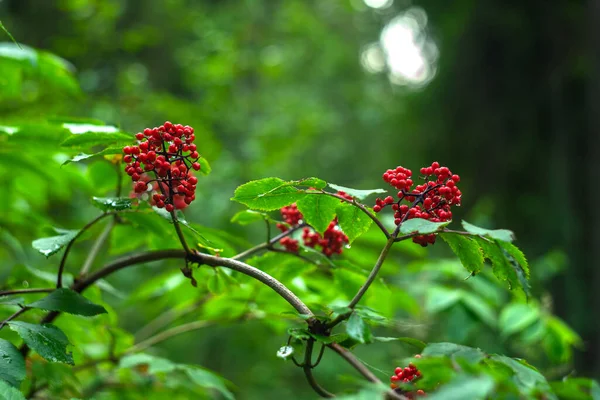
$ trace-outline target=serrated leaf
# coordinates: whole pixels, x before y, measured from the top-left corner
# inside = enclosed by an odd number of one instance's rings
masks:
[[[525,270],[503,247],[501,243],[510,244],[505,242],[480,238],[475,238],[479,244],[483,251],[484,257],[491,262],[494,275],[501,280],[508,281],[510,290],[516,287],[521,288],[526,295],[529,295],[529,286],[526,276],[530,269]]]
[[[118,197],[108,197],[104,198],[98,197],[93,197],[92,202],[94,206],[104,211],[120,211],[130,209],[132,205],[132,199],[128,198]]]
[[[521,272],[517,271],[518,276],[521,273],[528,280],[530,276],[529,266],[525,256],[520,249],[511,243],[504,241],[497,240],[497,243],[515,260],[518,264],[522,270]],[[522,284],[525,282],[521,282]]]
[[[373,194],[378,194],[387,193],[387,191],[383,189],[362,190],[345,187],[339,185],[328,183],[328,186],[338,191],[342,191],[357,199],[362,200],[369,196]]]
[[[531,305],[518,303],[516,304],[511,304],[504,308],[500,315],[499,322],[502,336],[506,337],[523,330],[535,322],[540,318],[539,310]]]
[[[514,378],[520,388],[526,391],[531,391],[539,389],[549,389],[549,385],[545,377],[534,368],[520,360],[511,358],[501,355],[496,354],[491,356],[492,360],[498,361],[506,365],[512,369],[515,374]],[[548,398],[550,399],[557,398],[553,396]]]
[[[339,225],[343,232],[348,236],[349,244],[350,244],[361,235],[367,232],[373,223],[372,219],[357,207],[348,203],[342,203],[337,206],[336,211]]]
[[[429,234],[434,233],[440,231],[444,227],[451,223],[451,221],[441,222],[432,222],[428,220],[420,218],[415,218],[403,222],[400,228],[400,232],[403,234],[410,234],[416,232],[423,234]]]
[[[126,145],[132,143],[135,139],[134,137],[124,133],[118,132],[88,131],[88,132],[70,136],[61,143],[61,146],[66,147],[83,147],[90,148],[94,146],[108,146],[113,145],[113,146],[121,144]]]
[[[448,244],[452,250],[458,257],[465,268],[474,275],[482,269],[484,262],[482,251],[477,241],[468,237],[456,234],[448,233],[439,234]]]
[[[22,393],[16,388],[11,386],[7,383],[1,380],[0,381],[0,399],[3,400],[24,400],[26,399]]]
[[[361,316],[355,312],[354,312],[346,322],[346,332],[349,337],[361,343],[368,343],[372,342],[372,335],[369,326],[366,324]]]
[[[19,321],[8,321],[9,327],[19,335],[29,347],[35,351],[43,358],[51,362],[60,362],[74,365],[72,354],[67,352],[66,348],[70,344],[68,339],[64,333],[56,326],[49,324],[45,324],[41,325],[28,323]]]
[[[242,210],[234,215],[229,222],[236,223],[243,225],[247,225],[259,221],[270,220],[269,216],[265,213],[260,212],[252,210]]]
[[[72,240],[74,239],[79,232],[79,230],[63,230],[55,229],[60,235],[56,236],[37,239],[32,242],[32,246],[41,253],[47,257],[48,257],[58,252]]]
[[[13,344],[6,340],[0,338],[0,380],[7,381],[11,386],[19,387],[20,383],[25,379],[26,375],[25,361],[22,355],[19,351]]]
[[[507,242],[511,242],[515,239],[514,234],[512,231],[504,229],[489,230],[484,228],[478,227],[463,220],[462,225],[466,231],[475,235],[479,235]]]
[[[77,315],[88,316],[93,316],[107,312],[105,308],[99,305],[93,303],[83,296],[73,290],[65,288],[58,288],[45,297],[32,303],[27,305],[27,307],[32,308],[44,309],[44,310],[64,312]]]
[[[417,339],[412,338],[408,337],[373,337],[374,341],[385,342],[399,341],[410,345],[416,348],[418,353],[422,352],[423,350],[427,345],[426,343]]]
[[[460,375],[448,383],[441,386],[432,393],[427,395],[427,400],[463,400],[468,397],[469,400],[481,400],[488,399],[494,388],[495,384],[493,379],[486,375],[475,376],[467,375]]]
[[[289,205],[307,196],[316,196],[314,195],[308,195],[303,191],[301,191],[289,185],[289,183],[279,178],[270,177],[259,180],[251,181],[238,187],[235,191],[234,196],[231,200],[236,201],[245,205],[252,209],[264,211],[269,211],[276,210]]]
[[[363,318],[363,320],[372,324],[381,325],[385,325],[389,322],[388,319],[376,311],[366,306],[358,305],[354,311]]]
[[[336,213],[336,208],[340,205],[340,200],[330,196],[314,194],[315,195],[308,195],[300,199],[296,203],[298,210],[303,214],[303,220],[321,234],[327,229],[329,225],[335,217]]]

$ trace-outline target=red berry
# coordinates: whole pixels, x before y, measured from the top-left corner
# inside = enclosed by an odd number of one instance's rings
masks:
[[[167,210],[165,211],[171,212],[175,209],[174,208],[173,204],[166,204],[165,209]]]
[[[192,164],[192,168],[197,171],[201,169],[201,165],[197,162],[195,162]]]

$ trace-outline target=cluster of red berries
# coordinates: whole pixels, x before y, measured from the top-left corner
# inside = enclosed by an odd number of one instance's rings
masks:
[[[189,126],[184,126],[167,121],[163,125],[153,128],[147,128],[134,136],[138,139],[138,146],[126,146],[122,149],[125,154],[123,159],[126,163],[125,172],[131,177],[134,184],[133,189],[135,194],[140,195],[150,192],[152,196],[151,203],[170,212],[174,210],[184,208],[194,200],[197,181],[191,170],[201,170],[199,160],[200,156],[194,143],[195,137],[193,128]],[[154,173],[154,179],[150,179],[149,173]]]
[[[394,223],[399,225],[408,219],[417,218],[427,219],[432,222],[444,222],[452,219],[451,206],[461,206],[461,192],[456,185],[460,180],[459,175],[453,174],[447,167],[441,166],[438,162],[434,162],[428,167],[420,168],[421,177],[426,182],[413,188],[412,171],[403,167],[399,166],[394,169],[388,169],[383,175],[383,180],[398,190],[396,201],[391,195],[383,199],[376,199],[376,204],[373,208],[374,212],[379,212],[385,207],[390,205],[394,211]],[[436,234],[413,236],[413,241],[423,246],[435,243]],[[410,204],[400,204],[404,200]]]
[[[340,229],[338,225],[337,216],[329,225],[322,235],[314,231],[308,227],[303,228],[302,237],[304,245],[308,247],[315,248],[319,247],[322,253],[330,258],[333,254],[341,254],[343,250],[344,245],[348,243],[348,238]],[[302,222],[303,217],[295,203],[280,209],[281,214],[285,223],[278,223],[277,226],[282,232],[286,232],[292,227],[297,225]],[[288,236],[281,239],[279,243],[291,252],[297,252],[299,248],[298,240],[293,239]],[[337,195],[349,200],[353,197],[344,192],[339,191]]]
[[[414,364],[410,363],[406,368],[397,367],[394,372],[394,375],[390,378],[391,382],[390,387],[395,390],[402,394],[409,399],[412,399],[417,396],[426,396],[426,393],[420,389],[414,392],[406,392],[402,390],[399,386],[400,383],[409,383],[414,381],[421,377],[421,373]],[[422,358],[418,353],[414,358]]]

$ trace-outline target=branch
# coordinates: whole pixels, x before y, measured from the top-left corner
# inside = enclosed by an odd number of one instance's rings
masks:
[[[192,254],[192,252],[189,247],[182,232],[181,227],[178,220],[176,215],[175,210],[174,210],[170,212],[172,219],[173,224],[175,228],[177,235],[183,248],[187,254]]]
[[[272,249],[273,245],[277,243],[283,238],[290,235],[294,232],[306,226],[306,224],[299,224],[292,227],[286,231],[272,238],[268,241],[253,247],[243,252],[236,255],[231,259],[238,260],[243,259],[256,253],[260,251]]]
[[[326,346],[333,350],[339,355],[353,367],[369,381],[378,384],[384,384],[362,363],[348,350],[336,343],[331,343]],[[390,390],[386,392],[386,398],[391,399],[407,400],[407,398],[405,397]]]
[[[125,353],[133,353],[145,350],[155,344],[168,339],[179,334],[203,328],[207,326],[213,325],[216,321],[196,321],[180,325],[164,331],[160,333],[134,345],[125,351]]]
[[[134,335],[138,340],[146,339],[161,328],[194,311],[211,297],[210,295],[206,295],[206,296],[188,305],[182,309],[171,308],[156,317],[137,331]]]
[[[0,296],[4,296],[18,294],[22,294],[43,293],[47,293],[51,292],[55,290],[55,288],[32,288],[30,289],[20,289],[12,290],[0,291]]]
[[[379,228],[385,236],[389,239],[391,235],[390,234],[385,226],[381,222],[377,217],[377,216],[372,213],[362,204],[357,202],[355,199],[351,200],[345,198],[339,195],[322,190],[319,192],[314,192],[308,191],[305,193],[312,194],[323,194],[331,196],[341,200],[342,201],[353,205],[358,208],[370,218]]]

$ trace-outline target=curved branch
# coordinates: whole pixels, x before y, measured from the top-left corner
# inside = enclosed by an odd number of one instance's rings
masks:
[[[107,216],[116,214],[116,212],[105,212],[89,222],[83,227],[79,231],[67,245],[64,253],[60,263],[57,275],[57,281],[56,288],[62,288],[62,277],[64,270],[67,258],[71,248],[77,239],[86,231],[90,228],[96,223]]]
[[[161,332],[156,335],[149,338],[134,345],[125,351],[125,353],[133,353],[137,352],[142,351],[158,343],[168,339],[174,336],[187,332],[199,329],[209,326],[215,323],[217,321],[207,321],[201,320],[199,321],[195,321],[177,326]]]
[[[310,338],[307,342],[305,353],[304,361],[302,365],[303,370],[308,382],[314,391],[320,396],[324,398],[332,398],[336,396],[329,392],[319,385],[312,373],[312,355],[315,339]]]

